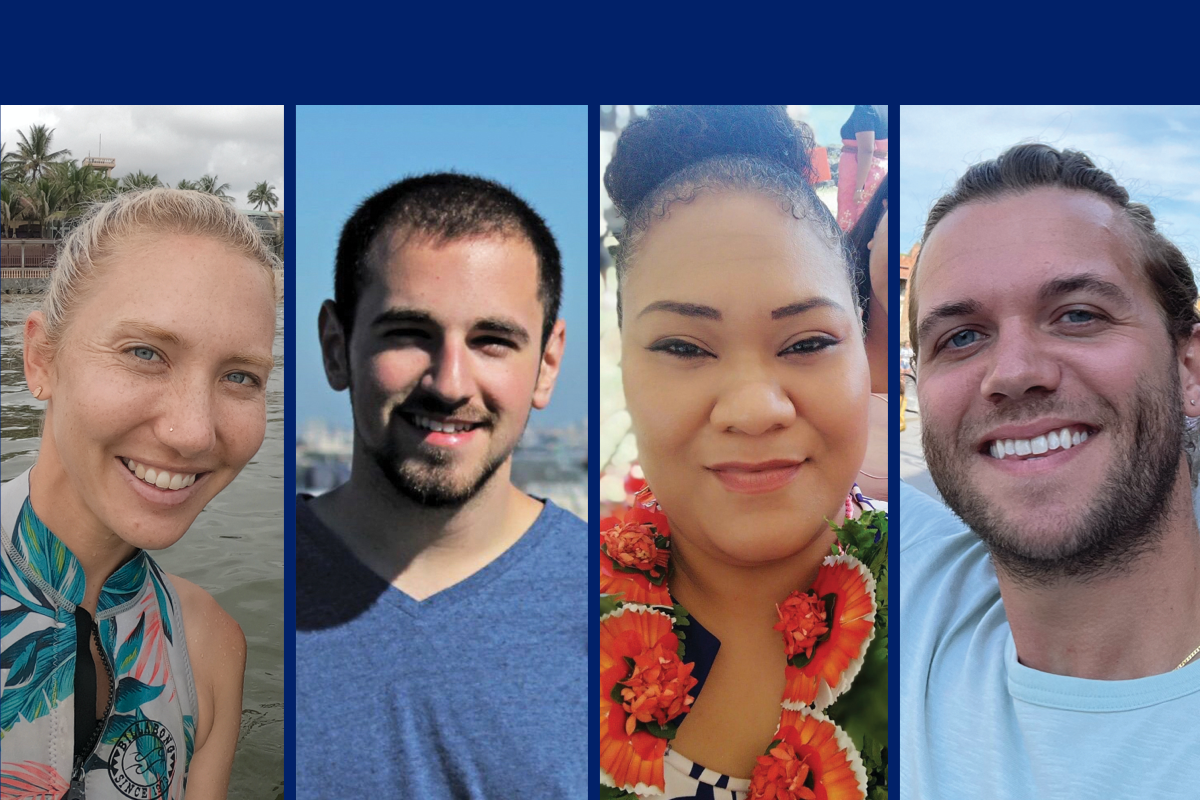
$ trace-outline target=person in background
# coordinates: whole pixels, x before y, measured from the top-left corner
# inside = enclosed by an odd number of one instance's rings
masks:
[[[884,105],[856,105],[840,132],[843,144],[838,173],[838,224],[844,232],[852,229],[888,171],[888,107]]]
[[[892,362],[889,351],[889,266],[888,225],[889,183],[886,174],[856,225],[846,236],[847,246],[855,272],[859,301],[866,333],[865,342],[871,377],[871,397],[868,448],[857,482],[865,495],[881,500],[888,500],[889,432],[891,421],[888,413],[889,373]]]

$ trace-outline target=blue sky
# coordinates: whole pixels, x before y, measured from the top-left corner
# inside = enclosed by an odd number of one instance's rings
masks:
[[[900,110],[901,160],[900,250],[907,253],[919,239],[929,207],[970,164],[995,157],[1015,143],[1034,141],[1088,153],[1099,166],[1114,174],[1135,200],[1148,204],[1157,218],[1160,230],[1179,246],[1195,267],[1200,256],[1200,106],[902,106]]]
[[[297,412],[298,430],[310,419],[323,419],[349,427],[351,420],[347,394],[330,391],[322,370],[316,322],[321,302],[332,295],[334,257],[341,227],[359,202],[390,183],[413,174],[449,170],[477,174],[510,186],[547,220],[563,256],[564,294],[561,315],[567,326],[567,350],[551,406],[532,416],[530,425],[548,427],[585,420],[589,401],[588,228],[589,127],[587,106],[547,107],[299,107],[296,112],[296,189],[294,195],[297,270],[295,311]]]

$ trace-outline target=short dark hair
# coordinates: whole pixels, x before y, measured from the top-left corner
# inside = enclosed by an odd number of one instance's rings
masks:
[[[874,236],[879,222],[890,203],[888,177],[885,175],[858,221],[846,235],[846,246],[855,275],[855,279],[864,325],[869,322],[869,315],[871,291],[870,272],[870,250],[868,246]]]
[[[1056,188],[1094,193],[1120,209],[1134,231],[1134,259],[1143,269],[1153,288],[1169,335],[1177,344],[1187,338],[1200,319],[1196,309],[1197,287],[1193,273],[1184,254],[1156,228],[1155,218],[1147,205],[1130,201],[1128,193],[1111,174],[1097,167],[1085,153],[1071,150],[1060,151],[1048,145],[1032,143],[1013,146],[995,159],[971,166],[948,193],[933,205],[925,225],[923,241],[927,241],[937,224],[953,210],[967,203],[993,201],[1022,194],[1040,188]],[[909,321],[911,346],[917,351],[918,296],[912,290],[920,263],[921,251],[909,280]]]
[[[387,187],[363,201],[343,227],[336,256],[335,283],[335,305],[347,338],[351,333],[360,292],[370,279],[367,255],[377,236],[386,231],[401,230],[446,241],[491,234],[509,235],[518,234],[528,240],[537,255],[539,275],[538,297],[543,307],[542,348],[546,344],[558,317],[562,292],[562,269],[560,252],[546,223],[529,205],[508,188],[496,182],[476,176],[453,173],[435,173],[406,178]]]

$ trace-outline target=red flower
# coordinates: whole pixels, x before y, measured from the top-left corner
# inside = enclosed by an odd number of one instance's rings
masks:
[[[669,554],[666,550],[659,551],[655,543],[658,533],[653,523],[633,521],[620,524],[601,533],[607,554],[620,566],[649,573],[651,577],[657,577],[664,573]]]
[[[752,774],[748,800],[816,800],[817,796],[809,786],[815,784],[811,768],[803,756],[798,756],[793,747],[784,741],[770,750],[768,755],[758,757],[756,766]]]
[[[759,758],[752,774],[748,800],[863,800],[866,796],[866,774],[859,755],[848,736],[834,723],[818,712],[785,707],[781,715],[780,725],[768,754]]]
[[[830,631],[826,621],[827,613],[825,603],[810,590],[809,592],[794,591],[777,609],[780,620],[773,628],[782,632],[788,659],[803,652],[806,658],[812,658],[812,650],[820,637]]]
[[[874,598],[875,582],[866,566],[850,555],[827,556],[809,593],[814,598],[813,603],[824,603],[825,597],[833,596],[833,611],[821,621],[828,629],[827,633],[815,633],[815,626],[804,630],[819,639],[808,652],[802,648],[807,639],[798,633],[793,635],[784,630],[789,662],[785,669],[786,682],[784,700],[824,708],[846,690],[861,668],[869,644],[873,637],[876,608]],[[784,624],[782,607],[781,622],[777,629]],[[794,613],[799,616],[801,609],[797,608]]]
[[[658,511],[656,506],[649,508],[640,505],[601,520],[601,554],[600,593],[605,594],[622,594],[622,601],[650,605],[672,605],[665,579],[669,553],[667,545],[669,529],[665,515]]]
[[[697,682],[690,676],[691,666],[680,663],[678,657],[679,641],[673,630],[674,620],[669,614],[650,609],[625,606],[600,621],[600,765],[603,784],[647,794],[652,788],[661,793],[665,788],[663,764],[667,740],[638,727],[638,712],[650,719],[666,718],[670,708],[690,706],[692,698],[686,694]],[[612,693],[621,685],[621,703],[615,700]],[[653,681],[656,666],[658,682]]]
[[[677,652],[677,642],[667,648],[661,640],[651,648],[634,657],[634,669],[629,677],[621,681],[622,708],[630,715],[626,722],[626,734],[632,734],[638,721],[648,723],[653,720],[660,726],[665,726],[669,720],[689,710],[694,698],[688,692],[699,682],[691,675],[694,664],[683,664]]]

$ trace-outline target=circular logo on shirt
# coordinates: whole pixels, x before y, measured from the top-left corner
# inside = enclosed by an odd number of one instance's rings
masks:
[[[109,775],[115,787],[124,795],[135,800],[156,800],[167,796],[176,761],[176,745],[170,732],[164,724],[150,720],[140,720],[134,722],[123,732],[114,745],[109,762]]]

